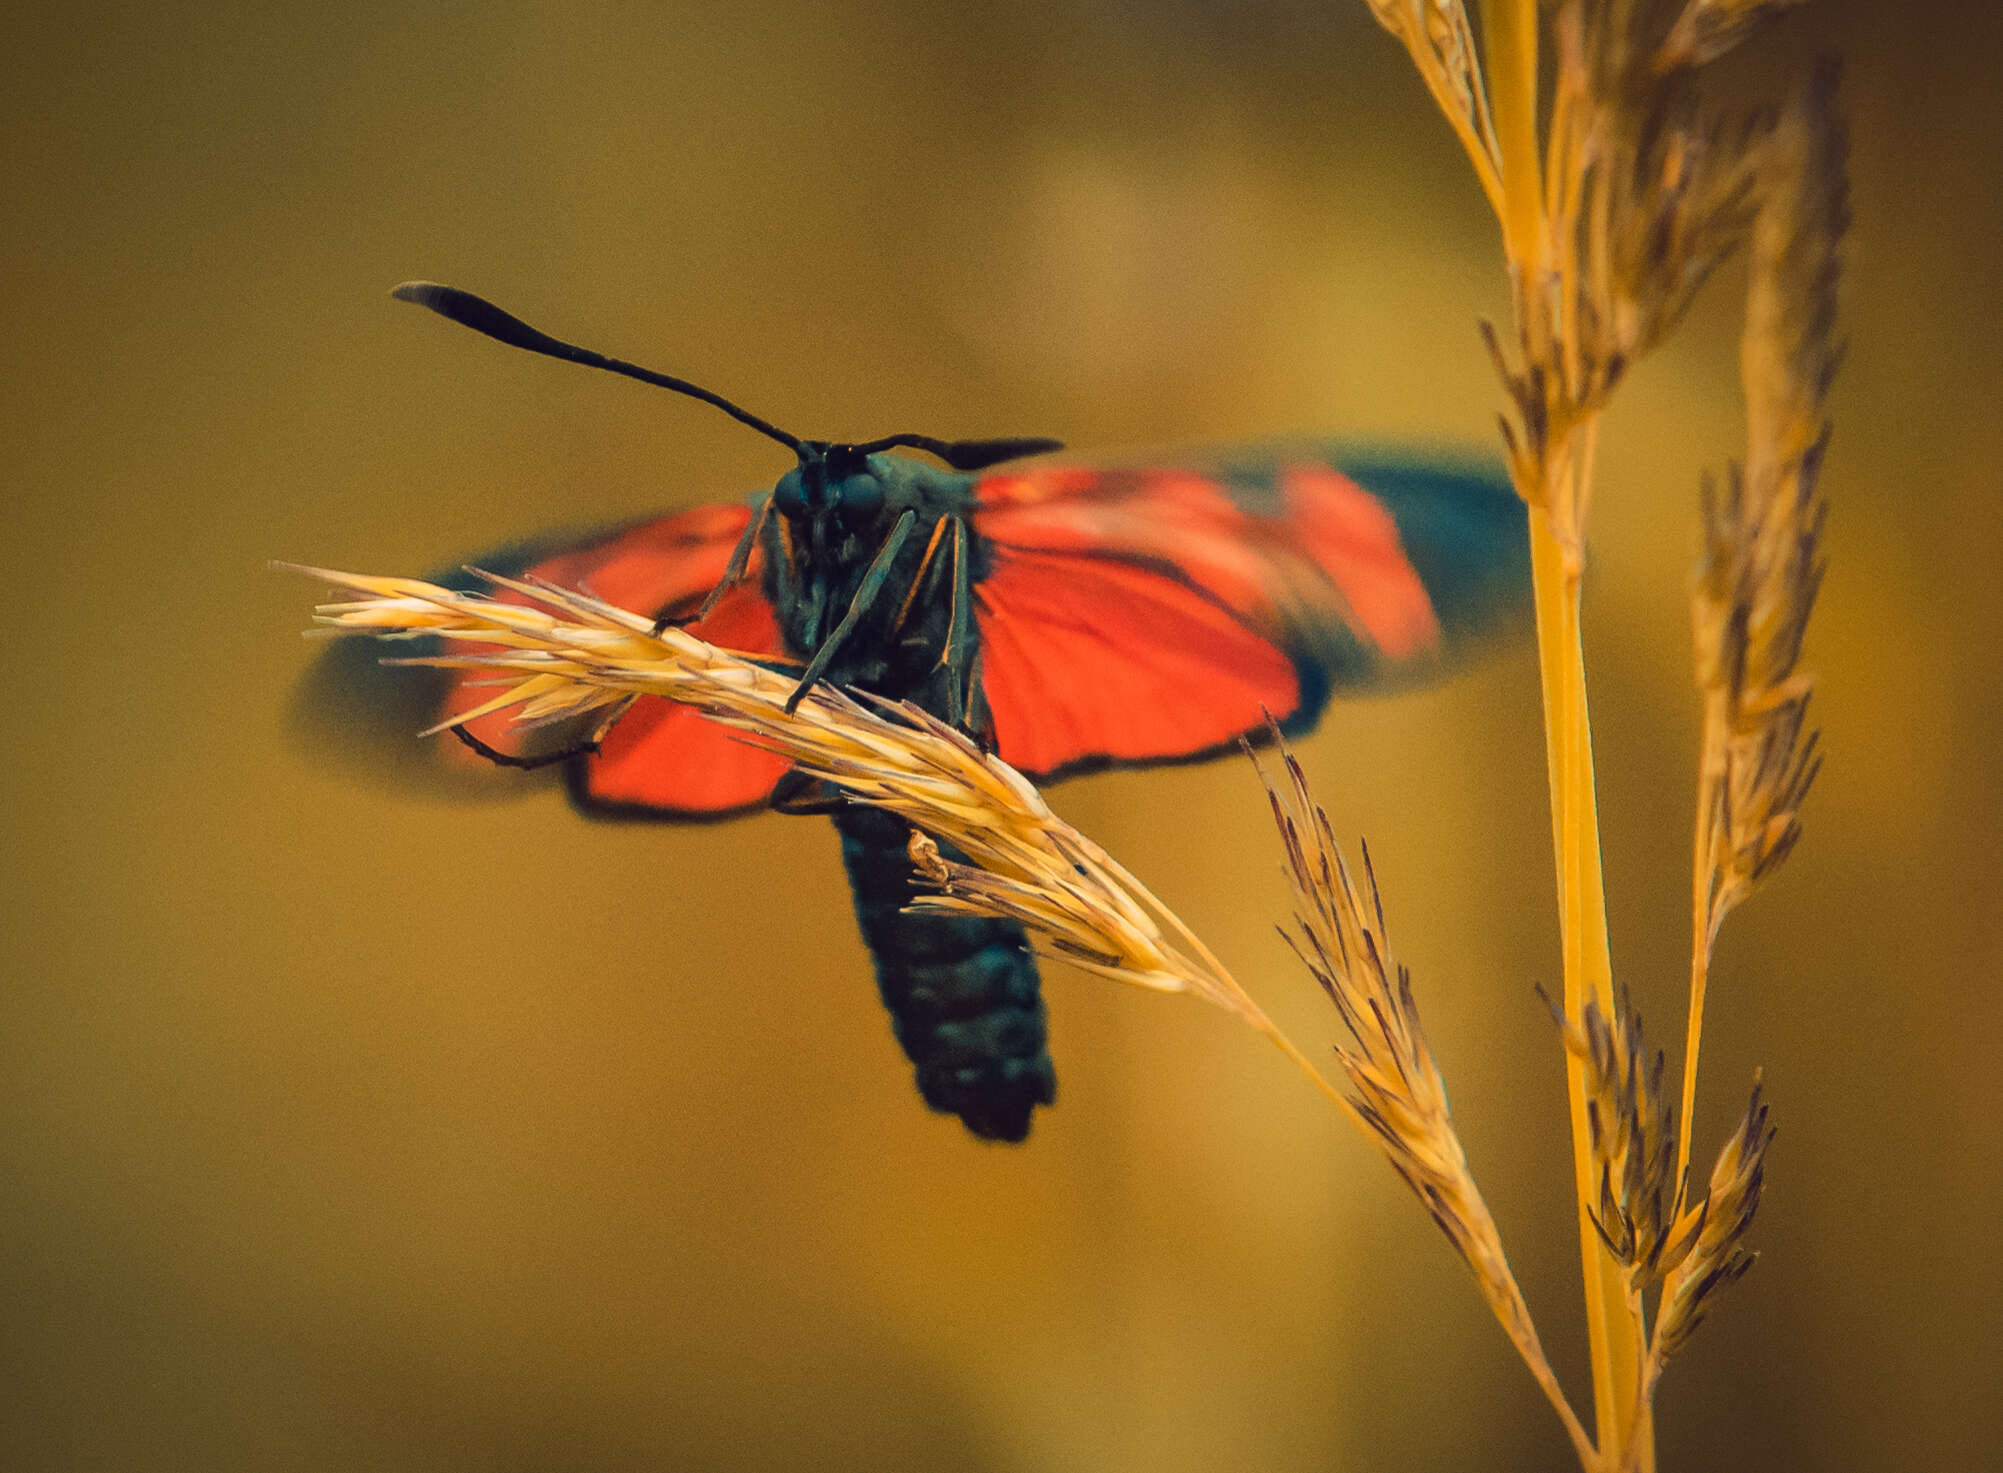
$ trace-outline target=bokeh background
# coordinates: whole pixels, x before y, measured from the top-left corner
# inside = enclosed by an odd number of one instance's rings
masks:
[[[1565,1466],[1564,1442],[1450,1253],[1381,1164],[1266,1046],[1216,1013],[1054,969],[1047,981],[1063,1095],[1024,1150],[984,1148],[918,1105],[875,999],[826,825],[766,816],[718,828],[615,828],[576,820],[556,794],[456,806],[373,780],[293,730],[311,583],[265,569],[269,557],[418,573],[521,534],[742,493],[774,479],[784,454],[700,406],[498,348],[387,299],[412,275],[479,289],[552,330],[710,383],[806,434],[1056,434],[1080,446],[1225,441],[1300,430],[1482,446],[1499,401],[1472,326],[1502,308],[1492,222],[1404,56],[1356,3],[1036,0],[1021,4],[14,5],[0,21],[7,832],[0,1028],[0,1465],[38,1469],[1527,1469]],[[1830,489],[1833,564],[1812,647],[1830,759],[1796,860],[1727,930],[1714,983],[1699,1150],[1709,1154],[1762,1066],[1782,1125],[1757,1236],[1766,1256],[1671,1372],[1659,1404],[1665,1469],[1990,1467],[2003,1440],[2003,1001],[1998,512],[2003,21],[1988,7],[1854,2],[1794,17],[1741,77],[1847,52],[1857,217]],[[1558,970],[1534,663],[1520,644],[1445,690],[1336,708],[1303,755],[1340,829],[1369,835],[1469,1147],[1561,1372],[1585,1394],[1558,1050],[1529,988]],[[1695,709],[1684,606],[1698,476],[1735,449],[1736,276],[1624,390],[1605,439],[1588,628],[1617,963],[1668,1043],[1680,1036]],[[1263,802],[1242,763],[1074,782],[1059,806],[1156,886],[1307,1041],[1333,1025],[1271,931],[1283,903]]]

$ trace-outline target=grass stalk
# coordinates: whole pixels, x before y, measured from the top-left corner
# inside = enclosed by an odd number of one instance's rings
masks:
[[[1502,224],[1506,252],[1511,264],[1528,273],[1540,268],[1546,256],[1537,128],[1538,0],[1492,0],[1482,8],[1487,59],[1488,86],[1502,168],[1503,205]]]
[[[1517,473],[1534,469],[1541,484],[1518,486],[1530,508],[1533,584],[1563,948],[1563,997],[1566,1016],[1579,1020],[1589,999],[1610,1012],[1614,1004],[1580,620],[1581,558],[1578,512],[1587,500],[1592,426],[1587,421],[1547,446],[1544,454],[1516,460]],[[1652,1437],[1636,1408],[1644,1350],[1641,1317],[1631,1309],[1620,1267],[1606,1251],[1590,1214],[1599,1194],[1590,1138],[1588,1085],[1580,1062],[1570,1058],[1566,1074],[1598,1447],[1607,1455],[1629,1457],[1640,1473],[1653,1473]],[[1484,7],[1489,86],[1503,166],[1503,237],[1518,309],[1544,291],[1550,255],[1538,135],[1538,0],[1495,0]]]
[[[1716,933],[1713,899],[1715,891],[1714,864],[1706,845],[1705,818],[1701,809],[1698,821],[1698,843],[1694,851],[1688,1012],[1683,1060],[1676,1182],[1683,1183],[1689,1167],[1703,1020],[1710,960]],[[1704,775],[1721,770],[1725,763],[1722,722],[1707,710],[1700,771]],[[1707,703],[1721,704],[1721,697],[1707,696]]]
[[[1553,778],[1552,801],[1563,946],[1564,1009],[1568,1018],[1580,1019],[1589,1000],[1610,1012],[1614,1003],[1580,621],[1580,577],[1550,516],[1538,508],[1531,515],[1532,563],[1539,657],[1545,700],[1548,769]],[[1567,1083],[1575,1169],[1575,1186],[1599,1447],[1627,1451],[1637,1439],[1636,1394],[1644,1351],[1639,1316],[1632,1312],[1621,1268],[1607,1252],[1590,1215],[1599,1195],[1588,1121],[1589,1090],[1580,1060],[1567,1057]],[[1640,1449],[1633,1467],[1653,1468],[1652,1451]]]

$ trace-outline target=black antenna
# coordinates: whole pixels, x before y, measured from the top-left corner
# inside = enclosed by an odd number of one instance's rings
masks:
[[[484,299],[463,290],[431,282],[413,281],[398,286],[391,291],[394,298],[417,304],[508,345],[593,368],[598,368],[674,391],[715,406],[747,426],[793,450],[803,461],[808,458],[806,443],[714,393],[685,380],[657,372],[549,337]]]
[[[915,448],[935,456],[953,469],[965,471],[979,470],[1009,460],[1064,449],[1063,441],[1041,437],[1019,437],[982,440],[945,441],[919,434],[898,434],[850,447],[858,456],[896,447]]]

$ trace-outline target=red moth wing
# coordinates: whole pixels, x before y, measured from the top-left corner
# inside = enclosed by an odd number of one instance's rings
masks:
[[[754,513],[744,504],[704,505],[622,527],[593,541],[546,555],[526,569],[531,576],[566,587],[586,587],[597,597],[631,611],[654,616],[699,605],[722,577],[731,554]]]
[[[688,708],[661,699],[642,699],[616,723],[596,757],[576,760],[571,767],[571,796],[588,810],[639,815],[717,817],[762,803],[786,768],[786,761],[748,746]],[[691,615],[717,584],[753,513],[746,506],[706,506],[629,526],[584,544],[544,556],[526,567],[524,576],[583,590],[620,607],[652,617]],[[754,656],[783,654],[774,610],[757,590],[760,556],[754,553],[746,579],[726,595],[708,617],[687,627],[711,642]],[[589,735],[589,722],[569,722],[547,732],[523,729],[502,712],[468,723],[471,734],[505,754],[521,756],[574,744]],[[482,704],[495,693],[480,671],[467,671],[452,683],[443,700],[441,718]],[[455,742],[454,760],[479,764],[486,760]],[[529,602],[525,596],[504,588],[495,596],[505,602]]]
[[[1198,755],[1262,724],[1262,708],[1293,730],[1313,724],[1333,684],[1367,683],[1391,666],[1423,662],[1439,650],[1441,629],[1425,584],[1405,551],[1397,519],[1381,500],[1324,460],[1304,455],[1248,471],[1213,474],[1180,466],[1145,469],[1050,467],[990,475],[979,482],[973,525],[990,550],[992,568],[977,589],[984,689],[1002,756],[1040,776],[1080,766],[1169,760]]]
[[[1243,614],[1261,606],[1266,572],[1248,537],[1249,521],[1213,479],[1188,471],[1106,472],[1079,468],[1057,467],[988,477],[979,484],[975,529],[993,545],[1166,565],[1183,578]]]
[[[1166,566],[1276,637],[1310,635],[1314,625],[1340,624],[1377,656],[1397,661],[1427,652],[1439,642],[1439,630],[1425,586],[1405,551],[1397,522],[1381,500],[1328,463],[1304,458],[1274,465],[1251,496],[1245,483],[1181,468],[1106,471],[1062,467],[988,477],[980,485],[976,529],[996,545],[1069,550]]]
[[[996,745],[1003,759],[1033,776],[1047,776],[1084,762],[1155,762],[1207,751],[1260,724],[1263,710],[1285,719],[1301,706],[1301,688],[1291,661],[1228,608],[1176,578],[1141,566],[1065,553],[996,550],[994,567],[976,588],[982,686],[992,717]]]
[[[1397,523],[1384,503],[1330,465],[1306,463],[1286,466],[1281,474],[1285,524],[1298,541],[1299,550],[1337,587],[1353,628],[1385,658],[1398,661],[1433,651],[1440,643],[1440,627],[1430,598],[1404,548]]]

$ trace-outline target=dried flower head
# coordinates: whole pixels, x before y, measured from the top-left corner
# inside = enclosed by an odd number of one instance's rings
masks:
[[[1706,65],[1736,47],[1766,22],[1801,4],[1805,0],[1688,0],[1655,54],[1652,62],[1657,71]]]
[[[1665,1089],[1665,1060],[1662,1051],[1646,1052],[1640,1016],[1619,989],[1612,1015],[1590,999],[1576,1023],[1539,987],[1538,991],[1557,1022],[1566,1049],[1579,1059],[1584,1070],[1590,1143],[1599,1181],[1599,1200],[1591,1215],[1608,1249],[1628,1272],[1629,1293],[1640,1294],[1677,1266],[1692,1248],[1697,1222],[1679,1219],[1677,1099]]]
[[[1701,1224],[1688,1254],[1666,1288],[1659,1309],[1652,1353],[1658,1362],[1682,1348],[1710,1310],[1722,1290],[1742,1277],[1758,1256],[1745,1245],[1760,1202],[1764,1176],[1764,1156],[1775,1134],[1757,1077],[1747,1107],[1735,1132],[1721,1151],[1711,1175],[1708,1196],[1692,1214]]]
[[[1840,355],[1834,336],[1839,241],[1848,219],[1842,130],[1833,108],[1834,69],[1823,67],[1781,121],[1770,146],[1760,214],[1753,236],[1742,368],[1746,391],[1748,444],[1745,465],[1728,467],[1722,487],[1706,480],[1703,501],[1703,549],[1692,599],[1698,682],[1706,701],[1698,847],[1700,932],[1707,950],[1728,912],[1754,891],[1788,855],[1799,833],[1799,811],[1819,767],[1816,736],[1806,723],[1813,681],[1797,669],[1808,622],[1821,584],[1826,507],[1818,484],[1829,432],[1824,406]]]
[[[1293,926],[1282,933],[1333,1004],[1350,1040],[1335,1049],[1352,1089],[1351,1102],[1381,1151],[1471,1270],[1485,1299],[1564,1420],[1584,1460],[1591,1447],[1549,1371],[1532,1320],[1504,1253],[1498,1230],[1472,1176],[1452,1119],[1446,1088],[1421,1026],[1408,970],[1397,964],[1390,948],[1381,896],[1366,846],[1360,887],[1347,864],[1324,809],[1315,803],[1299,763],[1280,742],[1286,782],[1277,785],[1261,770],[1282,844],[1293,901]]]
[[[1820,767],[1817,736],[1807,725],[1813,678],[1795,669],[1801,642],[1822,576],[1823,507],[1813,497],[1813,470],[1796,481],[1797,496],[1783,503],[1751,496],[1743,470],[1732,465],[1721,488],[1706,479],[1703,498],[1704,550],[1693,604],[1700,685],[1706,696],[1705,759],[1700,775],[1699,862],[1709,894],[1700,902],[1702,943],[1709,949],[1726,915],[1764,882],[1792,850],[1800,831],[1800,810]]]
[[[1562,0],[1551,7],[1557,58],[1540,186],[1534,195],[1510,185],[1511,208],[1532,210],[1539,229],[1509,234],[1516,338],[1506,351],[1500,336],[1484,324],[1485,337],[1515,412],[1502,426],[1514,478],[1529,500],[1552,509],[1565,540],[1576,543],[1589,485],[1570,491],[1554,483],[1580,474],[1570,459],[1591,451],[1571,444],[1574,433],[1588,428],[1630,366],[1668,337],[1705,281],[1745,242],[1755,220],[1773,119],[1768,111],[1722,109],[1705,96],[1703,69],[1785,5],[1741,0],[1692,0],[1680,9],[1646,0],[1610,6]]]

